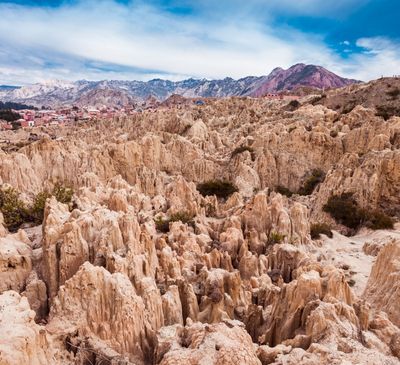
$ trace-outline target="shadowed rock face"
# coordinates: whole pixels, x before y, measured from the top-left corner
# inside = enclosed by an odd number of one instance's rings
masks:
[[[349,239],[335,231],[332,238],[310,239],[310,223],[325,222],[344,232],[322,209],[330,195],[351,191],[361,207],[395,212],[399,207],[399,151],[395,136],[399,129],[399,118],[394,117],[385,122],[370,109],[359,106],[346,115],[301,100],[302,106],[289,112],[285,101],[235,99],[207,100],[203,106],[169,104],[153,112],[145,112],[126,119],[108,121],[57,131],[64,139],[52,140],[40,135],[40,140],[11,153],[0,152],[0,182],[14,185],[26,202],[32,201],[35,194],[60,182],[74,188],[73,204],[69,207],[50,197],[46,202],[42,227],[21,229],[13,235],[6,230],[4,216],[0,216],[0,364],[98,364],[255,364],[400,364],[400,335],[398,310],[399,230],[363,232]],[[237,186],[237,191],[225,198],[200,195],[196,184],[216,179],[228,180]],[[309,196],[284,196],[274,190],[280,185],[296,193],[306,182],[315,169],[323,170],[325,177]],[[350,278],[363,278],[354,286]]]

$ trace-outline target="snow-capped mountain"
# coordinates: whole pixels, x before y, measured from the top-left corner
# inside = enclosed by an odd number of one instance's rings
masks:
[[[279,68],[274,69],[268,76],[255,77],[251,76],[236,80],[229,78],[219,80],[191,79],[175,82],[167,80],[155,79],[147,82],[139,81],[120,81],[116,80],[92,81],[81,80],[76,82],[53,80],[37,84],[25,86],[20,88],[10,88],[0,89],[0,100],[7,101],[20,102],[36,106],[89,105],[97,105],[102,101],[109,105],[118,105],[143,101],[152,96],[161,101],[166,99],[173,94],[177,94],[187,97],[216,97],[239,96],[250,96],[259,97],[269,93],[295,89],[301,86],[308,86],[318,88],[336,88],[348,85],[358,81],[343,78],[331,72],[320,66],[297,64],[286,70]]]

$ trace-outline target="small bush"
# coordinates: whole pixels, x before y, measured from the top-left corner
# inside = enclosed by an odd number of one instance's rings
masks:
[[[153,221],[155,221],[156,229],[161,232],[164,233],[168,233],[169,231],[169,225],[171,222],[175,222],[180,221],[184,224],[187,224],[193,228],[195,228],[195,223],[193,219],[193,216],[186,212],[177,212],[177,213],[170,215],[172,216],[168,219],[163,219],[162,217],[158,217]]]
[[[74,193],[72,188],[66,187],[59,184],[56,184],[52,192],[52,194],[57,200],[58,201],[64,204],[70,204],[72,200],[73,194]]]
[[[252,160],[254,160],[254,149],[248,146],[241,146],[236,148],[235,149],[231,154],[231,158],[233,158],[237,155],[242,153],[246,151],[250,152]]]
[[[356,106],[356,101],[352,100],[347,103],[347,104],[343,106],[342,110],[342,114],[347,114],[351,112]]]
[[[268,244],[270,244],[270,245],[282,243],[285,238],[285,235],[283,235],[277,232],[270,232],[268,239]]]
[[[276,187],[276,191],[282,195],[289,197],[291,197],[293,194],[293,192],[287,188],[283,186],[280,185]]]
[[[34,222],[38,224],[40,224],[43,222],[45,205],[47,199],[51,197],[51,194],[45,191],[46,192],[41,192],[36,195],[32,206],[30,212],[31,217],[32,217]]]
[[[377,111],[376,116],[378,116],[382,117],[385,121],[390,119],[391,117],[396,116],[400,116],[400,107],[396,106],[382,105],[376,107]]]
[[[300,107],[301,105],[301,103],[297,100],[291,100],[287,105],[287,109],[290,111],[294,111]]]
[[[357,282],[353,279],[349,279],[347,282],[350,287],[353,287],[356,283]]]
[[[304,185],[299,189],[298,193],[301,195],[311,195],[317,185],[324,181],[325,175],[323,171],[319,169],[316,169],[312,170],[311,174],[304,183]]]
[[[73,190],[57,184],[51,193],[45,191],[38,193],[34,198],[32,206],[26,206],[25,203],[20,200],[18,192],[12,188],[0,188],[0,209],[3,214],[6,227],[12,232],[17,231],[23,223],[30,223],[41,224],[44,217],[44,211],[46,200],[52,196],[54,196],[60,202],[67,204],[71,203],[73,194]]]
[[[386,94],[392,98],[392,99],[396,99],[400,94],[400,89],[398,88],[396,88],[392,90],[386,92]]]
[[[394,225],[393,219],[382,212],[378,211],[369,211],[365,209],[361,209],[351,193],[344,193],[340,195],[334,195],[329,198],[327,203],[324,205],[323,210],[328,213],[338,222],[352,229],[359,229],[362,225],[375,230],[380,229],[392,229]]]
[[[330,133],[330,135],[332,138],[336,138],[338,135],[338,131],[335,130],[331,130]]]
[[[324,223],[318,223],[320,224],[315,224],[311,225],[310,231],[311,237],[312,239],[316,239],[320,238],[320,235],[323,234],[329,237],[330,238],[334,237],[333,236],[330,226]]]
[[[165,220],[161,217],[157,217],[154,221],[156,226],[156,229],[160,232],[165,233],[169,232],[169,220]]]
[[[33,222],[40,224],[43,222],[45,205],[48,198],[55,197],[58,202],[69,205],[71,204],[73,195],[73,189],[58,184],[57,183],[50,194],[48,191],[41,192],[36,195],[32,206],[30,209],[30,214]]]
[[[206,196],[210,196],[215,195],[219,198],[225,199],[234,193],[238,191],[237,187],[231,183],[227,181],[217,180],[212,180],[198,185],[197,188],[201,195]]]
[[[393,229],[394,227],[394,220],[390,217],[384,213],[379,211],[374,211],[370,212],[364,211],[363,214],[366,218],[365,226],[374,230],[385,229]]]
[[[5,109],[7,110],[0,110],[0,120],[4,120],[8,122],[13,122],[21,118],[21,115],[15,112],[10,109]]]
[[[288,129],[288,133],[290,133],[296,129],[298,127],[294,126],[292,126]]]
[[[14,189],[10,187],[5,188],[0,188],[0,209],[2,213],[4,218],[4,222],[7,228],[12,232],[17,231],[20,226],[25,222],[30,220],[30,216],[27,208],[24,203],[20,200],[18,192]]]
[[[338,222],[348,227],[349,228],[356,229],[360,226],[363,219],[359,208],[357,203],[353,197],[353,193],[344,193],[340,195],[334,195],[329,198],[327,203],[323,206],[323,210],[328,213]]]

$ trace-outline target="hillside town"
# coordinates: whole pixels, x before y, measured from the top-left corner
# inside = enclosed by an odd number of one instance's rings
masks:
[[[53,110],[36,110],[32,109],[12,110],[22,117],[12,122],[0,120],[0,128],[3,130],[10,130],[20,128],[18,127],[25,128],[45,126],[63,126],[73,124],[80,121],[89,121],[101,118],[104,119],[113,119],[114,117],[127,116],[139,112],[132,107],[127,107],[119,109],[107,107],[101,109],[89,108],[80,108],[76,107],[64,108]]]
[[[130,116],[145,111],[154,111],[159,108],[179,108],[190,106],[201,106],[205,105],[207,101],[214,98],[186,98],[180,95],[174,94],[162,102],[151,96],[141,103],[134,105],[126,105],[122,107],[114,106],[103,106],[98,108],[87,106],[89,107],[68,106],[59,108],[49,109],[44,108],[38,109],[33,107],[24,109],[11,109],[11,112],[18,114],[21,118],[10,121],[4,120],[0,117],[0,130],[13,130],[21,128],[26,129],[26,128],[55,126],[62,127],[66,125],[72,125],[78,122],[85,122],[94,121],[100,119],[111,120],[115,118]],[[267,93],[262,97],[267,100],[283,100],[288,101],[293,100],[297,100],[300,96],[278,93]]]

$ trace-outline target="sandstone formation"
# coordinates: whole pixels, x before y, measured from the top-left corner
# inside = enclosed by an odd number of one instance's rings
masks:
[[[146,111],[129,118],[64,128],[60,139],[43,138],[14,152],[0,152],[0,183],[13,185],[26,205],[30,206],[39,192],[52,189],[60,184],[74,188],[73,198],[69,204],[62,203],[54,196],[46,200],[41,227],[27,221],[15,232],[9,232],[4,217],[0,214],[0,365],[41,364],[142,364],[263,364],[400,364],[400,325],[399,288],[400,236],[399,225],[373,233],[365,227],[352,238],[340,235],[347,230],[331,218],[322,208],[331,195],[350,191],[361,208],[385,210],[396,221],[400,205],[400,152],[397,137],[400,130],[400,118],[393,117],[386,121],[376,116],[374,110],[358,106],[345,115],[301,99],[302,106],[291,109],[285,101],[231,98],[207,101],[203,106],[176,104],[173,100],[154,111]],[[217,179],[229,181],[238,188],[229,197],[201,194],[198,184]],[[337,229],[330,235],[312,239],[310,233],[314,223],[323,222]],[[321,178],[309,194],[301,193],[317,169]]]

